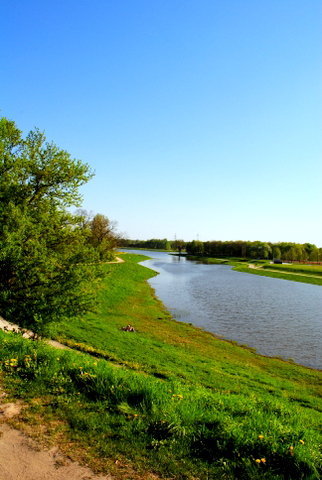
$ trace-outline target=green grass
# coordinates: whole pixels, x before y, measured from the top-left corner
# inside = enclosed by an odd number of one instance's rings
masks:
[[[68,442],[77,442],[85,449],[90,448],[90,454],[115,462],[115,458],[135,466],[136,474],[142,479],[146,468],[158,472],[161,478],[226,478],[237,479],[286,478],[290,479],[305,478],[318,479],[321,472],[321,421],[322,417],[321,376],[315,372],[284,365],[284,372],[289,374],[283,379],[264,373],[254,378],[251,371],[244,375],[239,370],[234,377],[231,370],[230,389],[208,388],[201,384],[190,385],[172,378],[165,381],[142,373],[116,367],[106,361],[93,359],[87,355],[70,352],[58,352],[47,346],[23,339],[16,335],[1,334],[2,349],[0,353],[6,384],[14,396],[32,405],[22,414],[22,421],[29,422],[35,412],[47,421],[55,419],[63,423]]]
[[[229,257],[225,258],[216,258],[201,255],[197,256],[188,256],[188,259],[208,264],[224,264],[233,266],[235,271],[274,278],[278,278],[293,281],[318,285],[322,285],[322,267],[315,265],[298,265],[272,264],[266,260]],[[249,264],[255,265],[256,268],[249,268]]]
[[[298,282],[306,283],[314,285],[322,285],[322,278],[317,278],[322,274],[313,271],[314,266],[311,271],[305,271],[299,276],[300,270],[293,270],[286,268],[288,266],[280,265],[275,265],[267,264],[262,266],[262,268],[250,268],[247,266],[243,265],[235,267],[234,270],[241,272],[281,279],[286,280]],[[281,268],[275,268],[277,267],[283,267]]]
[[[262,267],[268,269],[270,268],[276,270],[289,271],[287,272],[299,273],[307,275],[321,276],[322,278],[322,266],[317,265],[313,265],[289,264],[291,265],[285,264],[267,264]]]
[[[4,382],[11,399],[19,399],[27,406],[20,417],[20,424],[36,431],[41,425],[59,432],[59,441],[69,454],[101,469],[106,468],[120,479],[144,479],[149,471],[162,478],[191,479],[320,479],[322,472],[322,372],[279,360],[260,356],[253,351],[219,339],[190,325],[174,321],[154,295],[146,281],[154,273],[136,263],[143,256],[123,255],[126,261],[121,264],[106,265],[106,279],[99,292],[99,311],[85,318],[62,324],[55,334],[80,350],[92,352],[97,358],[81,352],[58,351],[43,344],[22,339],[19,335],[0,333],[0,359]],[[134,325],[136,333],[124,332],[119,329],[128,323]]]

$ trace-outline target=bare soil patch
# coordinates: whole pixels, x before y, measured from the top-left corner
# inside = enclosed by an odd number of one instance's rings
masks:
[[[82,466],[61,453],[58,447],[54,447],[50,449],[46,449],[28,436],[8,425],[6,421],[20,414],[22,406],[19,402],[15,403],[1,403],[6,397],[5,392],[1,392],[0,399],[0,479],[11,480],[113,480],[114,477],[107,475],[96,475],[87,467]]]
[[[36,442],[22,433],[6,424],[1,424],[0,429],[1,434],[0,441],[0,479],[11,480],[112,480],[114,477],[103,475],[96,476],[90,469],[72,461],[60,453],[57,447],[52,448],[48,451],[39,448]]]

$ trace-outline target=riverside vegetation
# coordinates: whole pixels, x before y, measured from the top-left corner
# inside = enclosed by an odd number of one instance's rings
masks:
[[[255,351],[218,338],[193,326],[175,321],[154,295],[146,280],[156,273],[136,263],[147,257],[123,254],[124,263],[104,265],[104,279],[98,292],[97,312],[58,325],[52,336],[80,352],[59,351],[43,343],[24,339],[18,334],[0,332],[2,380],[10,401],[19,400],[24,406],[21,415],[12,423],[35,435],[51,437],[72,457],[83,460],[98,471],[107,470],[120,479],[145,479],[153,472],[154,478],[197,479],[320,479],[322,474],[322,372],[277,359],[260,356]],[[121,327],[129,323],[135,326],[135,332],[122,332]]]
[[[261,266],[255,263],[254,266],[258,268],[250,268],[250,266],[236,266],[234,269],[241,272],[249,273],[277,278],[311,284],[318,285],[322,285],[322,267],[314,265],[274,265],[266,262],[262,262]]]
[[[233,269],[240,272],[253,274],[288,280],[317,285],[322,285],[322,266],[318,265],[276,264],[272,264],[270,261],[247,258],[228,257],[226,258],[217,258],[201,255],[187,255],[187,258],[201,263],[212,264],[221,264],[230,265],[234,267]]]

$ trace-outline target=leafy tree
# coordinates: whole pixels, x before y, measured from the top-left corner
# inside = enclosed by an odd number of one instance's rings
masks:
[[[167,240],[167,238],[162,239],[158,239],[152,238],[153,239],[143,240],[128,240],[126,246],[136,247],[137,248],[154,249],[171,250],[172,246],[171,247],[171,242]],[[124,244],[124,243],[121,238],[118,241]]]
[[[262,243],[260,250],[261,253],[261,257],[265,259],[268,259],[270,254],[272,253],[272,249],[269,244],[264,242],[265,243]]]
[[[115,228],[116,228],[116,222],[111,221],[105,216],[101,214],[96,214],[89,224],[90,231],[90,235],[89,240],[91,244],[98,251],[100,256],[100,260],[106,261],[114,259],[114,249],[117,245],[117,241],[118,239]]]
[[[297,252],[295,247],[293,246],[292,245],[287,251],[285,255],[285,259],[292,261],[298,260],[297,259]]]
[[[79,206],[81,201],[79,187],[88,181],[92,176],[89,166],[71,158],[69,153],[60,149],[53,143],[47,143],[44,134],[38,130],[31,131],[25,140],[13,121],[4,118],[0,119],[0,314],[9,321],[16,323],[25,328],[30,328],[37,334],[45,334],[49,324],[58,321],[64,317],[72,317],[88,311],[94,307],[94,286],[99,277],[99,272],[92,263],[98,262],[98,254],[92,246],[88,244],[84,231],[77,223],[77,218],[68,212],[68,208],[74,205]]]
[[[188,254],[203,254],[204,252],[204,245],[202,241],[196,240],[191,241],[193,242],[188,242],[186,245],[186,250]]]
[[[178,251],[179,253],[180,254],[185,245],[185,244],[184,240],[180,239],[175,239],[174,244],[173,242],[173,246],[174,250]]]
[[[277,259],[281,259],[281,249],[280,251],[279,247],[274,247],[273,250],[273,258]]]
[[[298,245],[296,248],[296,260],[301,261],[306,261],[308,259],[308,255],[305,249],[302,245]]]
[[[315,244],[305,243],[303,246],[303,247],[306,251],[308,256],[310,256],[312,252],[313,251],[317,248]]]
[[[319,260],[319,250],[315,245],[314,247],[311,251],[309,255],[309,260],[314,262],[318,262]]]

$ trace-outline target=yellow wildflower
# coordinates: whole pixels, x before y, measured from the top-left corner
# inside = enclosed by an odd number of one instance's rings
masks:
[[[264,439],[264,435],[260,434],[262,435],[260,435],[257,437],[261,440]]]
[[[302,444],[306,443],[301,439],[298,441]]]
[[[261,463],[261,460],[260,459],[256,459],[255,462],[259,464]]]

